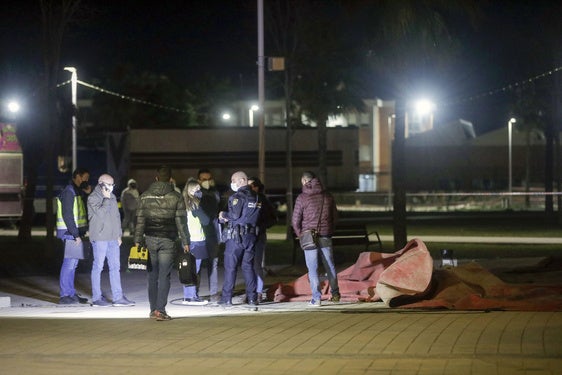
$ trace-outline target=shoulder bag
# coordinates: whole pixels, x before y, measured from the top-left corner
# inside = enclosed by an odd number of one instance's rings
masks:
[[[322,199],[322,204],[316,228],[302,231],[299,239],[300,245],[303,250],[313,250],[318,248],[318,238],[320,222],[323,209],[324,201],[324,196]]]

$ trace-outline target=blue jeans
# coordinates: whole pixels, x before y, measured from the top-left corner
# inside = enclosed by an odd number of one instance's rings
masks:
[[[60,297],[69,296],[73,296],[76,294],[75,285],[75,272],[80,258],[74,257],[66,257],[69,254],[83,254],[83,250],[84,244],[82,240],[79,244],[74,240],[64,240],[65,254],[60,272]]]
[[[101,273],[104,267],[104,262],[107,257],[107,261],[109,270],[109,275],[113,301],[117,301],[123,298],[120,275],[120,248],[117,240],[111,241],[91,241],[93,249],[93,261],[91,274],[92,292],[92,301],[96,301],[100,300],[102,296],[101,285]]]
[[[170,287],[170,278],[175,256],[175,240],[157,237],[145,236],[146,245],[149,251],[148,283],[148,293],[150,309],[152,311],[157,310],[165,313]]]
[[[76,292],[74,285],[75,276],[75,272],[78,265],[79,259],[75,258],[64,258],[61,268],[60,275],[60,297],[69,296],[75,296]]]
[[[241,236],[242,240],[239,244],[234,238],[227,241],[224,256],[224,279],[221,300],[225,302],[231,302],[233,292],[235,284],[238,264],[241,260],[241,268],[243,273],[246,286],[246,295],[248,300],[256,301],[256,278],[254,268],[254,256],[256,237],[253,233]]]
[[[322,292],[321,294],[318,272],[318,256],[321,251],[324,268],[327,273],[332,295],[333,293],[339,293],[339,289],[336,270],[333,258],[332,246],[322,247],[320,249],[308,250],[304,250],[305,260],[308,271],[308,276],[312,293],[312,298],[315,300],[321,300]]]
[[[254,268],[256,275],[256,293],[263,293],[264,279],[264,270],[263,266],[264,266],[263,262],[266,245],[267,236],[265,231],[259,234],[257,240],[255,248],[254,264]]]
[[[202,261],[202,259],[196,259],[196,265],[197,281],[197,285],[187,286],[184,285],[183,288],[184,298],[190,298],[192,299],[198,297],[199,286],[200,280],[200,272]]]

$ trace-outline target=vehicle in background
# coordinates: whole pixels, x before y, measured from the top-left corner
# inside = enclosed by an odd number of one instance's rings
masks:
[[[8,123],[0,123],[0,220],[4,220],[15,221],[20,219],[23,212],[22,199],[23,201],[23,156],[21,148],[16,135],[15,125]]]

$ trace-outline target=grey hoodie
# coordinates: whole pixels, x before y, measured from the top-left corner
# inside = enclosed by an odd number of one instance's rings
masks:
[[[87,203],[88,208],[89,228],[89,236],[91,241],[103,241],[118,240],[122,235],[121,220],[116,198],[112,192],[110,198],[104,198],[100,185],[97,185],[91,194],[89,195]]]

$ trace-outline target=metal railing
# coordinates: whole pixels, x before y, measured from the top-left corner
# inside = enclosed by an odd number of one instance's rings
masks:
[[[485,211],[503,211],[507,210],[522,211],[544,211],[546,197],[552,195],[554,210],[557,210],[562,198],[562,192],[457,192],[451,193],[439,192],[406,193],[406,206],[408,212],[456,212]],[[392,195],[387,193],[352,192],[350,193],[334,193],[338,208],[347,211],[393,211]]]

